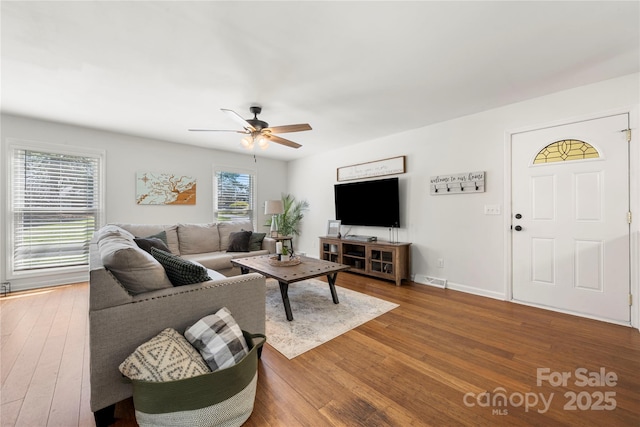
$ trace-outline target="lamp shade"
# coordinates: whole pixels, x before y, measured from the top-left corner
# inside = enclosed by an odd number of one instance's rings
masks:
[[[265,214],[269,215],[273,215],[280,214],[284,213],[284,209],[283,204],[281,200],[267,200],[265,203]]]

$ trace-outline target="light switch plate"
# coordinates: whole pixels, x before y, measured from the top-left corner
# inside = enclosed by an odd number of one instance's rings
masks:
[[[485,205],[484,208],[484,214],[487,215],[500,215],[501,213],[501,206],[499,205]]]

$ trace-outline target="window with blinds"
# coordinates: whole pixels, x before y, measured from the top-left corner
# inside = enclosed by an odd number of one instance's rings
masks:
[[[12,256],[12,268],[14,272],[21,272],[73,266],[89,265],[89,242],[100,223],[100,171],[102,160],[100,155],[72,155],[17,148],[12,149],[11,193],[12,235],[10,252]]]
[[[252,173],[233,171],[224,171],[220,170],[215,172],[215,185],[214,205],[215,218],[217,222],[227,221],[248,220],[254,223],[254,203],[255,178]]]

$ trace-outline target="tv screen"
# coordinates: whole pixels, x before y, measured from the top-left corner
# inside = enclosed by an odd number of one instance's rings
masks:
[[[344,225],[390,227],[400,227],[399,200],[399,182],[398,178],[383,179],[339,184],[334,185],[336,218]]]

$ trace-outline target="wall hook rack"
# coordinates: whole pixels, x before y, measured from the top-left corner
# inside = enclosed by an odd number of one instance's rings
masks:
[[[479,171],[477,172],[469,172],[454,174],[431,176],[430,181],[430,194],[432,195],[473,193],[485,191],[485,171]],[[446,192],[440,191],[446,189]]]

